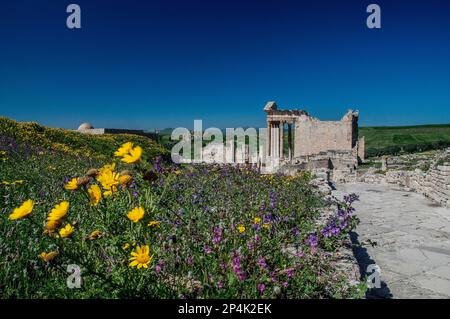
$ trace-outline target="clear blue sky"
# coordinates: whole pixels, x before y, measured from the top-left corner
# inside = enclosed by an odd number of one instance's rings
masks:
[[[141,128],[146,129],[182,126],[191,127],[194,119],[203,119],[206,126],[226,127],[243,126],[264,126],[265,118],[262,109],[267,100],[276,100],[280,107],[303,108],[321,119],[339,119],[348,108],[360,109],[361,114],[360,125],[388,125],[450,122],[450,0],[399,1],[325,0],[300,1],[274,0],[147,0],[69,0],[1,0],[0,8],[0,115],[23,121],[36,121],[49,126],[76,128],[80,122],[88,121],[97,127]],[[82,30],[66,29],[66,6],[71,3],[80,4],[82,12]],[[366,6],[377,2],[382,8],[382,30],[366,28]]]

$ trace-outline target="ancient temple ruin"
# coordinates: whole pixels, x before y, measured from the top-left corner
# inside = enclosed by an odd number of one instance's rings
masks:
[[[311,116],[305,110],[283,110],[278,108],[276,102],[268,102],[264,108],[267,116],[267,129],[265,153],[265,159],[262,170],[267,173],[281,172],[289,174],[301,170],[311,170],[325,174],[327,180],[340,180],[354,173],[359,163],[364,160],[364,138],[358,138],[358,125],[359,111],[349,110],[340,121],[322,121]]]

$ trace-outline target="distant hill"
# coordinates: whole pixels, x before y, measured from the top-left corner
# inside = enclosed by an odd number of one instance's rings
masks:
[[[160,155],[165,155],[169,154],[168,150],[159,144],[146,137],[128,134],[110,134],[98,135],[84,134],[74,131],[62,129],[45,127],[34,122],[18,122],[4,117],[0,117],[0,137],[5,136],[13,139],[19,142],[23,142],[28,144],[66,153],[104,159],[111,159],[116,149],[124,143],[130,141],[143,148],[145,156],[150,159]]]
[[[366,143],[366,157],[385,155],[394,155],[402,153],[407,153],[418,152],[441,148],[450,147],[450,124],[433,124],[429,125],[407,126],[392,126],[362,127],[359,128],[359,135],[365,137]]]

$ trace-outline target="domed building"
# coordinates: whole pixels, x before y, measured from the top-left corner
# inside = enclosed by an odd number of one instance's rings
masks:
[[[89,123],[85,123],[81,124],[78,128],[79,131],[82,130],[94,129],[94,127]]]
[[[84,134],[100,135],[107,134],[130,134],[144,136],[156,141],[158,140],[158,135],[157,133],[149,132],[142,130],[119,129],[111,128],[94,128],[90,123],[86,122],[80,125],[76,131],[77,132]]]

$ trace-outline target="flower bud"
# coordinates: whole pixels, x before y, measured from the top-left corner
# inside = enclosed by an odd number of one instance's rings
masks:
[[[78,178],[77,182],[77,186],[87,185],[90,181],[92,179],[88,176],[85,176]]]
[[[98,174],[99,173],[97,169],[91,168],[93,169],[89,169],[86,174],[86,176],[92,177],[96,177]]]

